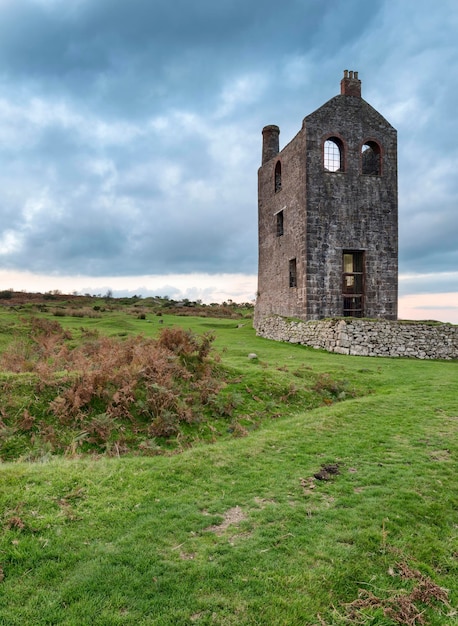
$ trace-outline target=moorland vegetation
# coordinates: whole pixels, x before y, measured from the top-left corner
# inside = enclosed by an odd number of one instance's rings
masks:
[[[282,624],[318,626],[356,624],[384,626],[449,625],[457,623],[458,551],[456,528],[458,429],[457,363],[344,356],[258,338],[251,327],[252,306],[228,302],[222,305],[157,298],[143,299],[4,292],[0,294],[0,527],[0,624],[183,624]]]

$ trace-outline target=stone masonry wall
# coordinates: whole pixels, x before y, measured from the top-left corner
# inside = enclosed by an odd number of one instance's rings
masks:
[[[306,296],[305,285],[306,267],[305,242],[306,238],[305,227],[305,156],[304,133],[299,133],[276,157],[263,164],[258,173],[258,205],[259,249],[257,314],[266,315],[274,313],[285,316],[303,317],[306,309],[305,300]],[[297,287],[291,288],[289,282],[289,262],[292,258],[297,260]],[[277,163],[281,165],[282,182],[281,189],[275,189],[274,182]],[[284,220],[284,234],[278,237],[277,228],[277,213],[282,211]]]
[[[344,254],[354,252],[360,254],[362,276],[358,295],[363,317],[397,320],[398,242],[397,133],[388,121],[361,97],[361,83],[355,72],[346,73],[341,84],[341,92],[304,118],[300,132],[279,152],[279,127],[274,125],[263,127],[262,164],[258,172],[258,235],[259,247],[258,284],[255,321],[274,314],[304,320],[325,319],[344,315],[344,304],[352,301],[351,287],[344,293]],[[370,144],[378,147],[378,173],[365,173],[363,166],[363,147]],[[330,138],[340,156],[340,168],[333,172],[326,167],[325,144]]]
[[[258,320],[256,329],[259,336],[273,340],[304,344],[315,348],[343,354],[366,356],[405,357],[424,359],[458,359],[458,326],[446,324],[430,325],[425,323],[379,320],[340,319],[303,321],[292,321],[275,315]]]
[[[364,250],[364,317],[397,320],[398,237],[397,206],[397,132],[377,111],[361,98],[342,95],[333,98],[303,120],[303,130],[306,135],[307,159],[306,168],[307,208],[306,214],[307,296],[307,316],[299,315],[301,319],[322,319],[343,315],[342,276],[342,254],[344,250]],[[323,168],[323,143],[330,134],[342,141],[343,162],[342,171],[330,172]],[[374,141],[381,149],[381,175],[367,175],[362,173],[361,158],[362,145],[368,141]]]

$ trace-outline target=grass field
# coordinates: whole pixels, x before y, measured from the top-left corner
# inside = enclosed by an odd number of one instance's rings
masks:
[[[137,334],[154,338],[162,328],[180,326],[198,333],[213,332],[214,346],[246,405],[238,433],[229,427],[234,419],[217,418],[212,444],[199,439],[159,456],[44,455],[39,463],[13,462],[0,464],[1,542],[0,624],[127,625],[333,625],[356,624],[384,626],[407,625],[451,626],[458,623],[458,491],[456,478],[458,451],[458,363],[349,357],[256,338],[249,319],[240,320],[146,315],[144,320],[119,310],[94,318],[58,317],[77,342],[82,328],[121,338]],[[7,348],[14,328],[20,328],[19,316],[10,310],[0,314],[0,351]],[[303,408],[312,384],[322,402]],[[294,385],[295,393],[281,398],[276,390]]]

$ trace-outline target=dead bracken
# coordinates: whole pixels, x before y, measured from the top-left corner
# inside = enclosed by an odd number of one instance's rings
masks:
[[[410,593],[404,590],[394,591],[387,598],[381,599],[368,590],[359,589],[358,598],[346,606],[348,618],[355,624],[365,624],[368,616],[365,609],[382,610],[384,615],[402,626],[427,626],[424,615],[425,607],[435,608],[440,603],[450,608],[447,591],[440,587],[429,578],[417,570],[411,569],[405,562],[395,564],[401,579],[414,581],[414,585]]]

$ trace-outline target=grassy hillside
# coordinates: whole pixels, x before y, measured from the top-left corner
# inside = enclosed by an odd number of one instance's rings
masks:
[[[50,311],[35,307],[7,310],[0,318],[4,344],[0,359],[0,387],[3,427],[0,437],[0,460],[42,460],[56,454],[75,455],[88,452],[116,455],[130,453],[159,454],[172,449],[184,449],[199,442],[230,436],[244,436],[268,419],[281,416],[285,410],[308,409],[369,393],[372,387],[356,371],[312,368],[300,358],[277,363],[280,344],[273,344],[272,361],[266,347],[261,355],[248,354],[253,333],[250,318],[230,309],[232,317],[215,318],[177,315],[155,315],[142,306],[142,313],[135,308],[97,306],[91,312],[68,304]]]
[[[62,328],[71,331],[75,346],[89,330],[121,339],[140,333],[153,338],[165,327],[183,327],[197,333],[212,332],[220,361],[215,364],[224,374],[223,396],[232,398],[231,415],[219,412],[213,424],[208,417],[204,430],[184,432],[185,444],[169,445],[170,453],[155,456],[138,456],[135,450],[125,456],[83,455],[77,446],[58,457],[42,454],[40,463],[13,462],[0,464],[1,542],[0,624],[129,625],[330,625],[357,624],[384,626],[425,624],[449,626],[458,623],[457,466],[458,388],[457,363],[347,357],[256,338],[249,319],[157,316],[146,311],[144,320],[128,309],[101,312],[100,318],[57,316]],[[0,316],[0,350],[4,351],[24,328],[24,316],[54,319],[52,311],[4,310]],[[5,371],[2,381],[15,381],[17,376]]]

